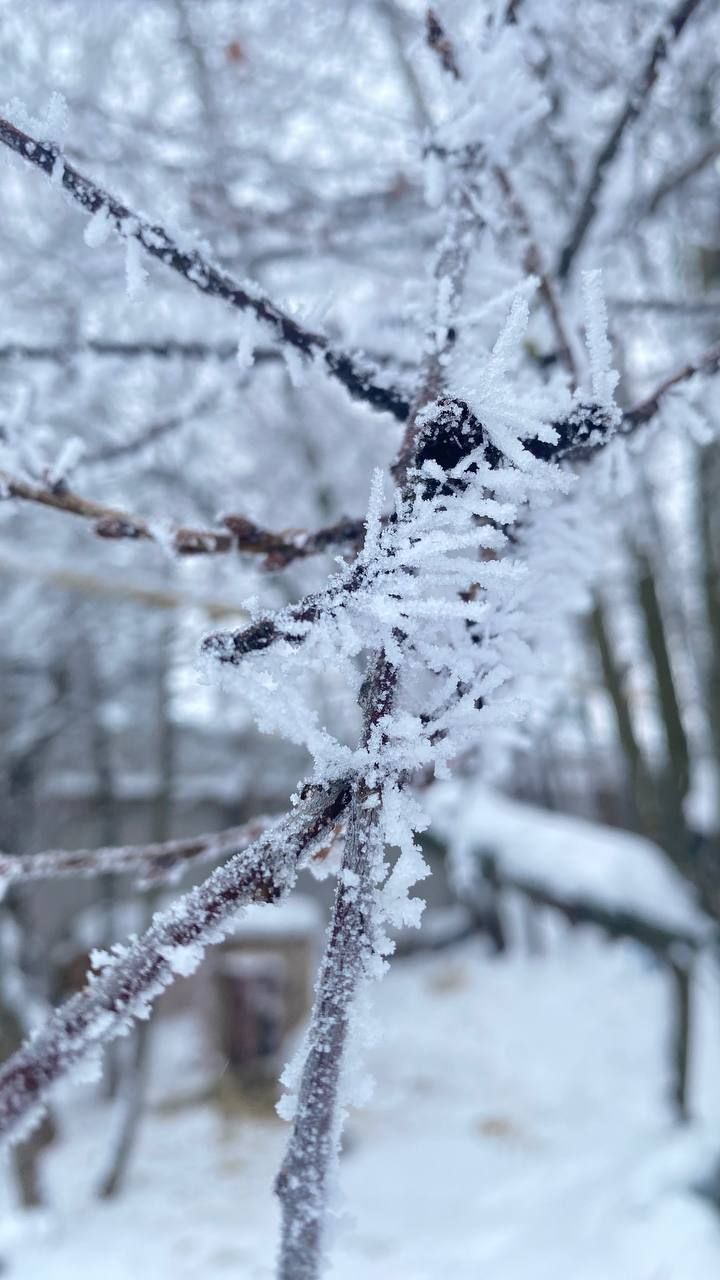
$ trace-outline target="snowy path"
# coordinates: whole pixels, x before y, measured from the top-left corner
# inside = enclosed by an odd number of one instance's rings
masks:
[[[664,981],[639,951],[568,933],[545,959],[487,960],[473,943],[445,955],[399,963],[377,993],[377,1015],[384,1032],[371,1054],[377,1086],[372,1103],[351,1120],[349,1148],[342,1161],[341,1194],[352,1212],[338,1221],[331,1274],[342,1280],[571,1280],[714,1280],[720,1272],[720,1220],[687,1187],[720,1149],[720,1100],[713,1094],[719,1060],[710,1053],[720,1038],[720,1000],[709,975],[701,978],[703,1015],[693,1094],[703,1120],[683,1132],[672,1125],[663,1100],[667,1011]],[[214,1107],[199,1105],[150,1115],[127,1192],[116,1205],[99,1205],[90,1195],[108,1147],[108,1112],[94,1103],[75,1107],[72,1129],[49,1163],[56,1212],[31,1227],[6,1213],[1,1246],[20,1280],[231,1280],[263,1280],[271,1275],[278,1220],[270,1189],[287,1132],[279,1120],[224,1120]],[[190,1023],[180,1020],[164,1028],[156,1063],[155,1099],[163,1097],[162,1076],[177,1090],[186,1070],[197,1072],[197,1037]]]

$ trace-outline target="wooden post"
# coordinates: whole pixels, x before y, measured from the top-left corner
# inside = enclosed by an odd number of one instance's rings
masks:
[[[672,1018],[671,1049],[673,1072],[671,1091],[671,1101],[677,1120],[684,1124],[690,1119],[689,1094],[691,1055],[692,1005],[691,978],[692,978],[691,964],[672,959],[667,963],[671,981],[673,1007]]]

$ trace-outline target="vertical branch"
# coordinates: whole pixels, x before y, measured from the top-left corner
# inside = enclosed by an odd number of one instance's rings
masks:
[[[393,470],[394,479],[400,488],[406,483],[417,449],[421,427],[418,412],[438,397],[446,382],[446,368],[455,339],[455,328],[451,322],[455,315],[464,284],[470,257],[481,222],[472,204],[462,170],[453,174],[448,197],[446,231],[438,249],[434,272],[435,294],[432,320],[427,337],[423,374]]]
[[[692,972],[690,964],[671,959],[668,965],[668,971],[671,979],[673,1011],[672,1017],[671,1049],[673,1070],[671,1092],[671,1100],[677,1119],[682,1122],[687,1122],[690,1118],[689,1095],[691,1056],[692,1006]]]
[[[578,370],[572,347],[563,319],[553,279],[545,265],[539,245],[533,233],[527,211],[516,190],[507,170],[499,165],[494,165],[493,171],[518,230],[526,243],[524,258],[525,271],[538,277],[541,296],[556,336],[559,357],[577,387],[579,381]],[[426,13],[426,37],[428,45],[439,59],[444,69],[457,81],[463,78],[451,39],[446,33],[433,9],[429,8]],[[512,23],[516,22],[516,6],[510,3],[505,15],[505,21]]]
[[[317,1280],[322,1266],[323,1232],[330,1174],[338,1148],[343,1118],[340,1089],[351,1011],[359,987],[376,953],[379,921],[374,920],[375,886],[382,869],[382,789],[387,780],[375,766],[370,775],[354,780],[343,864],[337,887],[333,916],[309,1033],[309,1047],[303,1067],[293,1131],[276,1187],[283,1211],[282,1245],[278,1273],[279,1280]],[[426,344],[423,373],[393,472],[397,485],[404,487],[412,508],[412,490],[407,483],[421,436],[420,411],[438,397],[446,381],[446,366],[455,337],[454,323],[479,222],[468,193],[466,169],[470,156],[449,160],[449,183],[446,230],[437,252],[434,271],[435,301]],[[393,711],[399,670],[381,650],[372,658],[360,698],[364,714],[363,745],[374,759],[387,743],[384,728]],[[396,630],[394,640],[401,647],[405,637]]]
[[[282,1245],[278,1272],[279,1280],[315,1280],[321,1269],[324,1220],[329,1178],[339,1145],[342,1120],[340,1087],[352,1005],[376,951],[376,927],[373,917],[375,886],[382,864],[381,792],[365,778],[359,777],[353,787],[342,868],[338,881],[330,932],[317,990],[291,1139],[275,1186],[283,1209]],[[364,746],[368,746],[381,721],[391,713],[396,685],[396,668],[380,653],[374,658],[365,688]]]
[[[637,595],[644,626],[646,641],[654,672],[667,755],[667,761],[659,797],[659,810],[666,829],[663,842],[671,841],[684,854],[687,841],[687,830],[683,807],[690,780],[690,751],[671,662],[667,629],[661,608],[653,572],[648,558],[642,554],[637,554],[638,572]]]

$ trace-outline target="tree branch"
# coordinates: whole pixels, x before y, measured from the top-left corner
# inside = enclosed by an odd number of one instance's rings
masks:
[[[526,242],[524,261],[525,271],[538,277],[541,296],[557,339],[559,357],[572,379],[575,386],[579,383],[578,372],[570,341],[564,323],[554,284],[543,260],[543,256],[531,227],[529,215],[515,188],[507,170],[502,165],[494,165],[492,171],[499,185],[519,232]],[[426,36],[428,45],[438,57],[443,67],[457,81],[463,79],[452,41],[445,31],[434,11],[430,7],[426,13]],[[516,5],[510,4],[506,10],[505,21],[512,24],[516,22]]]
[[[694,360],[689,362],[664,379],[649,396],[624,413],[622,428],[623,433],[629,433],[639,426],[649,422],[661,409],[665,396],[676,387],[699,373],[712,374],[720,370],[720,341],[709,348]]]
[[[361,981],[370,975],[370,963],[379,950],[376,886],[382,875],[384,841],[381,824],[384,787],[397,780],[397,770],[382,764],[399,680],[399,669],[382,650],[372,655],[360,697],[363,720],[362,744],[373,763],[366,776],[357,776],[353,785],[342,869],[339,877],[331,927],[313,1012],[292,1134],[276,1187],[283,1209],[282,1245],[278,1272],[279,1280],[316,1280],[320,1273],[329,1173],[339,1145],[343,1116],[340,1106],[340,1089],[351,1011]],[[438,249],[434,274],[436,290],[435,306],[425,351],[423,377],[393,470],[396,483],[405,487],[410,500],[414,494],[409,478],[418,463],[427,423],[421,423],[420,414],[443,391],[446,357],[454,339],[452,329],[478,224],[461,172],[454,172],[448,202],[446,231]],[[368,570],[359,563],[339,587],[342,598],[363,584]],[[401,651],[406,638],[398,628],[392,633]],[[436,427],[440,433],[447,422],[439,409]],[[266,630],[267,643],[273,643],[273,630]],[[428,37],[434,30],[428,13]],[[266,629],[276,626],[271,620],[263,621]]]
[[[120,575],[110,577],[106,574],[85,572],[81,569],[69,568],[63,563],[39,561],[10,554],[7,546],[0,545],[0,576],[8,575],[25,580],[34,579],[46,583],[60,591],[133,603],[143,607],[170,611],[182,608],[199,609],[215,620],[232,615],[235,619],[248,616],[242,605],[231,597],[222,598],[197,591],[168,588],[167,582],[151,578],[146,581],[128,579]]]
[[[528,213],[515,189],[508,172],[502,166],[496,165],[494,172],[519,230],[526,241],[524,261],[525,270],[538,278],[540,293],[556,337],[559,358],[572,379],[574,386],[579,385],[579,375],[569,336],[566,330],[554,283],[545,265],[540,248],[533,234]]]
[[[292,1134],[275,1187],[283,1208],[283,1228],[278,1280],[314,1280],[319,1275],[328,1178],[339,1145],[342,1116],[339,1106],[339,1094],[351,1011],[361,981],[369,975],[371,960],[376,953],[375,884],[382,863],[383,843],[380,827],[382,793],[360,777],[353,785],[342,868],[337,885],[332,922],[318,986]],[[375,657],[365,689],[365,721],[363,742],[366,747],[383,719],[391,714],[398,673],[382,652]]]
[[[93,522],[94,532],[100,537],[113,540],[147,540],[169,545],[179,555],[225,554],[231,552],[265,556],[268,568],[282,568],[294,560],[325,552],[334,547],[357,546],[362,537],[363,523],[358,520],[344,519],[313,532],[297,531],[275,532],[265,529],[244,517],[231,515],[224,518],[225,530],[217,530],[177,526],[164,533],[154,527],[154,522],[116,507],[100,503],[71,492],[62,484],[51,486],[34,485],[0,469],[0,495],[42,505]]]
[[[173,877],[188,866],[217,859],[226,854],[240,852],[255,842],[272,823],[272,818],[257,818],[244,825],[194,837],[141,845],[109,846],[91,849],[69,850],[53,849],[33,854],[0,854],[0,886],[12,883],[71,877],[95,878],[99,875],[135,875],[145,884],[153,884]]]
[[[319,356],[332,377],[341,382],[351,396],[402,421],[407,418],[409,406],[401,392],[374,382],[374,373],[349,353],[333,346],[326,335],[306,328],[286,313],[252,284],[241,284],[215,266],[196,249],[184,250],[160,224],[153,224],[135,213],[68,163],[55,145],[35,139],[5,119],[0,117],[0,143],[45,173],[89,214],[103,216],[123,239],[137,241],[148,254],[166,265],[207,296],[219,298],[241,311],[250,311],[269,328],[275,339],[308,357]]]
[[[720,139],[714,139],[710,144],[690,160],[666,176],[642,203],[643,212],[649,215],[654,214],[662,202],[675,191],[702,171],[720,155]]]
[[[207,945],[219,942],[228,930],[239,907],[250,902],[276,902],[293,887],[300,859],[326,840],[349,804],[349,786],[341,783],[329,792],[310,787],[296,809],[260,836],[256,842],[235,855],[204,882],[163,913],[157,914],[147,932],[104,958],[84,990],[61,1006],[24,1046],[0,1068],[0,1134],[7,1136],[25,1133],[27,1123],[45,1101],[52,1086],[109,1041],[125,1033],[134,1020],[147,1018],[152,1002],[178,976],[195,970]]]
[[[147,357],[162,360],[180,359],[194,362],[209,361],[229,362],[237,358],[238,342],[220,340],[213,342],[168,338],[156,341],[147,340],[127,341],[89,338],[77,343],[67,342],[48,344],[34,344],[13,342],[0,345],[0,361],[21,361],[63,363],[89,353],[100,358],[141,359]],[[372,364],[380,368],[393,368],[405,374],[411,373],[416,367],[409,362],[397,359],[386,353],[374,351],[366,353]],[[254,364],[283,361],[283,351],[272,347],[257,347],[253,353]]]
[[[574,223],[559,259],[557,274],[561,280],[567,278],[598,211],[599,197],[609,169],[619,151],[627,130],[641,113],[669,51],[668,33],[676,41],[703,0],[681,0],[656,36],[644,67],[609,135],[597,156]]]

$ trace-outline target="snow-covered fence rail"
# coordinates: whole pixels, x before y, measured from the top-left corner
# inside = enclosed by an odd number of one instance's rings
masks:
[[[602,902],[551,887],[539,881],[505,870],[494,854],[485,852],[478,855],[478,867],[496,902],[501,903],[504,895],[514,895],[537,909],[548,909],[564,918],[573,927],[589,926],[597,929],[610,939],[634,941],[648,951],[668,973],[672,1014],[670,1042],[671,1073],[670,1098],[679,1120],[688,1120],[690,1113],[689,1089],[693,1025],[692,1008],[692,979],[694,962],[699,952],[707,948],[717,949],[720,944],[720,933],[709,925],[704,929],[692,930],[666,927],[651,918],[626,909],[608,906]]]

